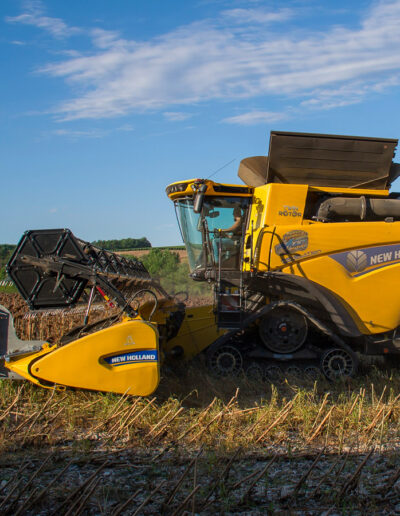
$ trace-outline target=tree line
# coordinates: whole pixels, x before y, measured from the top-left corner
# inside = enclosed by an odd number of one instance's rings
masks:
[[[146,237],[136,239],[136,238],[115,239],[109,240],[97,240],[92,242],[92,244],[98,247],[108,250],[112,251],[123,250],[127,250],[141,248],[146,248],[153,247],[149,241]]]

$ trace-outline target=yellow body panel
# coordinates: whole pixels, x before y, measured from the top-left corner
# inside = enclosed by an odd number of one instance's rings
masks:
[[[51,352],[58,347],[56,345],[52,346],[47,343],[45,343],[40,351],[35,351],[24,354],[20,354],[10,359],[5,362],[5,367],[21,376],[26,379],[38,385],[41,385],[40,380],[36,378],[30,374],[30,364],[35,360]]]
[[[282,228],[277,227],[272,244],[263,241],[261,255],[271,248],[270,270],[280,269],[284,272],[304,277],[325,287],[339,297],[343,305],[350,307],[355,321],[362,333],[380,333],[396,327],[400,324],[400,294],[395,287],[400,273],[400,255],[397,245],[400,241],[400,222],[391,223],[379,222],[362,222],[358,223],[313,224],[304,228],[308,241],[308,247],[292,256],[279,256],[275,251],[280,236],[282,240],[287,232],[298,230],[298,227],[293,226]],[[361,271],[349,271],[344,260],[354,250],[372,255]],[[343,265],[337,261],[337,255],[343,258]],[[264,264],[260,264],[260,269],[265,269]]]
[[[220,336],[224,333],[224,330],[218,330],[215,320],[215,316],[213,310],[213,306],[207,305],[198,307],[186,308],[185,318],[178,332],[177,336],[168,341],[165,347],[166,352],[171,351],[174,347],[179,346],[183,349],[185,358],[190,359],[198,354],[206,348]]]
[[[389,197],[389,190],[378,190],[363,188],[349,188],[327,187],[309,186],[308,188],[309,192],[324,192],[328,193],[341,194],[347,196],[362,196],[385,197]]]
[[[400,294],[396,287],[400,271],[400,222],[371,221],[323,223],[312,219],[307,210],[311,205],[315,211],[319,202],[328,196],[388,198],[389,191],[360,188],[311,187],[306,184],[292,184],[270,183],[249,189],[252,198],[243,241],[243,270],[256,272],[277,271],[302,277],[326,288],[338,298],[363,334],[374,334],[389,331],[400,325]],[[227,196],[223,187],[230,187],[235,185],[219,185],[219,193],[214,183],[207,180],[206,196],[213,195]],[[193,195],[192,181],[187,181],[188,190],[169,193],[170,199]]]
[[[189,179],[191,180],[178,181],[170,184],[167,188],[167,195],[172,200],[183,197],[193,196],[194,191],[197,187],[198,183],[198,179]],[[233,189],[238,188],[246,189],[246,193],[234,191],[230,192],[226,191],[222,194],[227,197],[250,197],[253,192],[253,187],[245,187],[242,185],[224,184],[222,185],[210,180],[202,180],[207,186],[206,196],[221,196],[221,191],[217,188],[221,186],[228,188],[232,187]]]
[[[394,286],[400,273],[400,222],[345,222],[325,223],[304,219],[303,214],[307,192],[313,190],[305,185],[289,185],[269,184],[255,189],[255,194],[266,202],[263,208],[265,226],[260,227],[253,204],[250,221],[253,220],[254,235],[253,244],[254,268],[261,272],[271,270],[301,276],[326,288],[335,294],[350,313],[361,332],[365,334],[385,332],[400,325],[400,295]],[[362,270],[351,270],[346,265],[346,260],[353,251],[358,251],[361,258],[365,261]],[[245,256],[250,256],[250,250],[247,250]],[[287,205],[286,213],[281,209]],[[244,267],[249,269],[249,261]]]
[[[156,326],[139,319],[125,321],[79,339],[44,354],[42,351],[22,359],[13,361],[6,365],[11,369],[37,384],[43,381],[71,387],[144,396],[151,394],[157,387],[160,380],[158,334]]]

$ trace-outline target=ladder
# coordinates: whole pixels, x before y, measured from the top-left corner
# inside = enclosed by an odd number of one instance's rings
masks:
[[[217,280],[215,286],[215,298],[214,302],[216,310],[216,323],[219,328],[228,329],[240,329],[244,315],[243,296],[244,292],[243,281],[243,236],[240,242],[240,254],[238,262],[239,268],[233,269],[224,269],[222,266],[222,255],[221,244],[219,250],[219,257],[217,267]]]

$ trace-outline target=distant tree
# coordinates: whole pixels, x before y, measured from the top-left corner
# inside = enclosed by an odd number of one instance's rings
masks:
[[[1,266],[7,263],[16,247],[15,245],[7,244],[0,244],[0,266]]]
[[[149,272],[151,276],[156,277],[164,277],[176,272],[178,268],[180,263],[180,259],[178,253],[172,252],[168,250],[164,249],[164,250],[155,248],[157,249],[153,249],[141,260]]]
[[[117,240],[116,239],[110,240],[101,240],[93,241],[92,244],[96,246],[110,251],[141,248],[146,248],[151,247],[151,243],[149,241],[146,237],[136,239],[132,238],[128,238]]]

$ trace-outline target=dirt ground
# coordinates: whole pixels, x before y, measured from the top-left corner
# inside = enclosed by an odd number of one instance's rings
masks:
[[[83,514],[92,515],[156,515],[198,514],[249,515],[271,514],[290,515],[373,515],[391,515],[400,513],[400,502],[398,485],[393,486],[393,478],[397,475],[395,463],[399,458],[392,455],[348,455],[340,457],[328,454],[298,455],[289,456],[280,454],[257,456],[244,456],[239,453],[217,457],[200,449],[184,455],[174,453],[157,459],[158,448],[146,452],[128,448],[124,450],[81,454],[67,450],[44,450],[40,453],[25,452],[4,458],[0,465],[0,487],[6,495],[10,493],[9,481],[16,473],[21,485],[4,505],[5,496],[1,497],[4,514],[51,515]],[[362,466],[362,479],[356,474]]]

